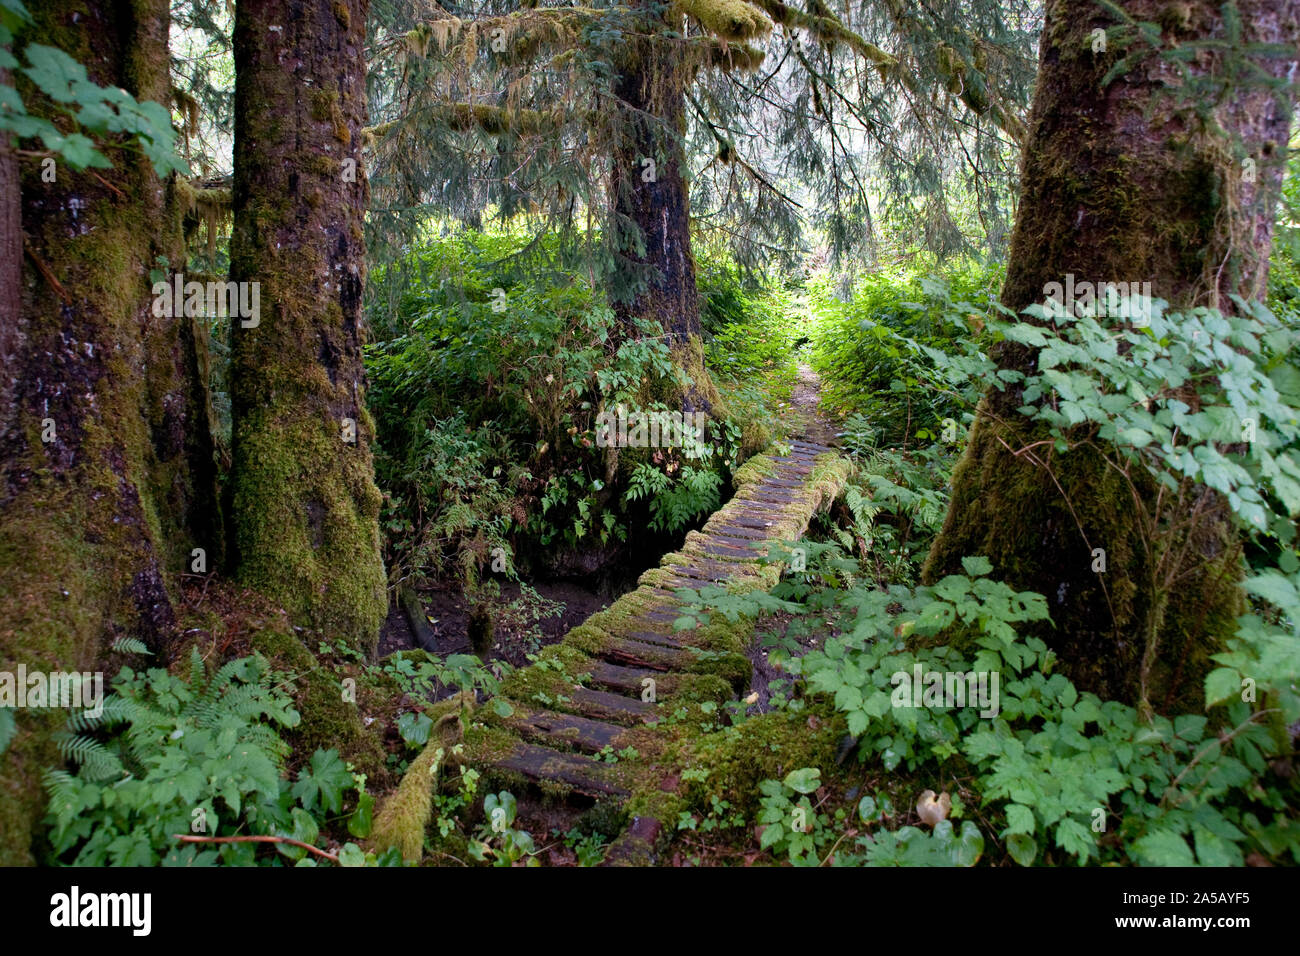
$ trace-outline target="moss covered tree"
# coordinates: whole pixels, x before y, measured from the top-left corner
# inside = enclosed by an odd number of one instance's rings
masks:
[[[379,494],[374,484],[371,451],[373,424],[364,407],[362,301],[365,279],[363,220],[368,191],[359,149],[365,118],[365,0],[314,3],[301,0],[243,0],[237,7],[233,42],[236,71],[235,116],[234,228],[231,244],[231,280],[259,284],[260,314],[234,326],[231,383],[233,464],[228,488],[230,563],[238,579],[272,597],[296,619],[371,651],[386,611],[386,585],[378,532]]]
[[[1231,311],[1230,294],[1259,299],[1265,288],[1271,232],[1288,139],[1300,4],[1290,0],[1169,3],[1135,0],[1120,8],[1087,0],[1051,0],[1041,43],[1041,59],[1022,171],[1022,193],[1001,302],[1015,311],[1045,300],[1047,282],[1150,281],[1153,294],[1177,306],[1210,305]],[[986,393],[954,477],[950,511],[924,571],[927,581],[960,569],[964,555],[986,555],[1009,583],[1047,596],[1056,628],[1046,635],[1077,684],[1105,696],[1137,701],[1144,682],[1154,709],[1199,709],[1207,656],[1231,630],[1242,605],[1236,585],[1242,553],[1222,501],[1208,488],[1188,500],[1164,503],[1165,527],[1181,528],[1186,554],[1157,573],[1143,514],[1152,513],[1154,484],[1139,479],[1136,500],[1128,483],[1081,434],[1072,450],[1059,455],[1017,412],[1023,401],[1015,388]],[[1036,366],[1033,350],[1005,343],[994,354],[1001,367],[1028,371]],[[1150,635],[1156,635],[1154,660],[1143,663]]]
[[[163,256],[174,266],[183,259],[180,218],[185,204],[176,184],[163,182],[140,152],[106,147],[130,144],[124,136],[104,146],[114,168],[76,172],[55,155],[28,155],[18,164],[21,194],[5,189],[0,238],[6,269],[22,267],[17,291],[3,281],[4,400],[0,438],[0,670],[97,670],[116,636],[142,637],[155,652],[167,649],[175,623],[171,575],[188,569],[195,547],[215,557],[221,548],[211,439],[197,343],[203,333],[189,319],[154,315],[150,274]],[[167,2],[142,0],[129,6],[93,0],[50,0],[36,6],[23,40],[63,50],[84,66],[92,83],[125,90],[141,101],[169,101]],[[55,716],[19,715],[19,734],[0,760],[0,865],[29,861],[32,837],[42,804],[39,774],[58,759],[47,732]],[[29,113],[63,123],[62,111],[20,76],[18,86]],[[18,227],[9,202],[20,202],[21,234]],[[0,169],[13,160],[0,155]]]

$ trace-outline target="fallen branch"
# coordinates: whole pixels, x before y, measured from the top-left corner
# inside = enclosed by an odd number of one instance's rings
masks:
[[[185,834],[174,834],[173,837],[183,843],[233,843],[246,842],[269,843],[282,843],[300,847],[335,863],[339,863],[337,855],[329,853],[305,842],[290,838],[272,835],[220,837],[197,836]]]

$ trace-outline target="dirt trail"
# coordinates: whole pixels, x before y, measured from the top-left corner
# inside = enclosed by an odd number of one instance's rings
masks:
[[[794,422],[792,433],[794,437],[829,446],[838,445],[838,427],[820,407],[820,377],[807,363],[801,361],[798,366],[798,379],[791,396],[791,411]]]

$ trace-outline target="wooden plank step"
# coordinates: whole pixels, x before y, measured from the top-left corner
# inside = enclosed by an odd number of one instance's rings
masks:
[[[549,743],[570,745],[577,749],[596,754],[608,746],[621,749],[618,743],[620,737],[627,731],[626,727],[576,715],[559,713],[547,710],[532,711],[516,706],[514,715],[502,722],[508,727],[525,737],[542,738]]]
[[[724,515],[720,513],[716,515],[714,520],[720,518],[729,524],[749,528],[760,531],[773,529],[777,524],[776,520],[753,516],[740,512],[735,514]],[[713,520],[705,525],[706,530]]]
[[[701,530],[706,535],[720,534],[732,538],[739,538],[759,542],[774,540],[777,536],[768,528],[755,528],[745,525],[739,525],[728,521],[715,524],[711,522]]]
[[[710,579],[705,580],[688,578],[683,576],[675,576],[662,585],[665,592],[677,595],[678,590],[690,590],[698,593],[709,587],[724,587],[731,582],[716,583]],[[695,600],[683,599],[682,611],[671,620],[674,626],[677,618],[687,613],[686,609],[690,604],[699,603]],[[688,647],[694,646],[687,641],[679,641],[673,646]],[[687,632],[674,632],[678,633],[689,633]]]
[[[571,693],[571,707],[586,717],[631,725],[647,722],[655,718],[657,712],[655,704],[619,694],[579,687]]]
[[[742,492],[738,492],[733,501],[743,502],[747,505],[766,506],[768,510],[779,516],[788,516],[786,510],[791,506],[791,500],[787,497],[778,497],[775,491],[765,493],[756,489],[752,486],[746,486]]]
[[[608,797],[626,797],[630,792],[609,781],[607,766],[588,757],[566,753],[533,744],[521,743],[514,751],[492,763],[495,767],[520,774],[535,782],[554,781],[569,787],[577,793],[593,798]]]
[[[706,539],[694,543],[686,549],[688,553],[698,553],[717,560],[730,560],[742,565],[756,560],[756,554],[751,550],[732,547],[719,542],[713,542]]]
[[[776,477],[766,477],[756,484],[761,488],[776,488],[803,489],[807,483],[802,481],[795,480]]]
[[[642,629],[627,631],[620,631],[617,636],[676,649],[684,648],[688,646],[679,636],[668,631],[664,632]]]
[[[679,616],[679,609],[681,605],[674,601],[672,606],[661,605],[641,609],[636,612],[638,618],[643,621],[667,622],[669,624]]]
[[[622,666],[601,660],[593,662],[587,674],[591,681],[604,687],[629,695],[639,697],[643,689],[642,681],[648,678],[658,681],[662,676],[661,672]]]
[[[734,563],[713,560],[697,555],[689,555],[690,561],[689,565],[665,564],[664,568],[676,572],[684,568],[680,573],[690,573],[698,577],[719,577],[728,581],[735,580],[738,576],[737,572],[745,569],[736,567]]]
[[[690,586],[697,590],[702,586],[714,585],[721,586],[731,580],[730,576],[703,571],[689,565],[663,565],[664,570],[670,571],[674,579],[687,579],[695,582]]]
[[[663,671],[686,668],[695,662],[695,656],[688,651],[628,638],[615,637],[610,640],[597,656],[601,658],[615,663]]]
[[[677,590],[682,589],[698,590],[701,586],[707,583],[696,579],[687,578],[680,575],[673,575],[665,580],[661,580],[653,586],[664,593],[676,595]]]
[[[682,574],[673,574],[660,584],[660,588],[674,594],[680,589],[688,589],[697,592],[706,587],[724,585],[718,584],[712,579],[695,578]]]
[[[757,498],[753,497],[755,490],[755,485],[746,485],[738,490],[726,508],[722,509],[718,514],[730,514],[734,512],[739,512],[755,517],[771,517],[777,520],[788,516],[786,510],[788,503],[784,499],[780,502],[764,500],[761,496]]]
[[[706,532],[706,540],[719,542],[737,548],[752,551],[756,557],[762,555],[765,551],[766,538],[754,538],[740,537],[717,531]]]
[[[657,818],[646,816],[638,816],[633,819],[630,827],[610,846],[600,866],[628,866],[651,865],[655,862],[655,849],[664,825]]]

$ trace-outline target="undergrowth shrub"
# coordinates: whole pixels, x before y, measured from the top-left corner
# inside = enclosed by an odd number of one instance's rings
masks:
[[[98,715],[85,711],[73,714],[57,740],[62,754],[76,765],[74,770],[46,770],[51,863],[92,866],[312,864],[317,857],[301,846],[277,842],[181,843],[176,837],[279,836],[317,846],[348,804],[347,831],[358,838],[368,835],[374,797],[364,792],[365,775],[354,774],[334,750],[317,749],[292,779],[284,768],[289,751],[276,729],[297,726],[299,715],[262,656],[231,659],[210,676],[196,648],[191,654],[188,680],[156,667],[140,673],[124,666],[113,680]],[[368,857],[353,843],[346,843],[337,858],[345,865],[365,865]]]
[[[621,331],[603,295],[582,276],[543,270],[524,272],[509,262],[525,242],[517,236],[467,233],[455,239],[430,239],[390,268],[413,278],[396,298],[369,305],[378,340],[367,349],[369,403],[377,422],[376,469],[387,498],[384,523],[394,581],[455,573],[471,585],[503,554],[508,576],[523,552],[614,545],[626,538],[626,529],[649,520],[657,532],[679,532],[717,505],[719,487],[745,453],[743,433],[762,418],[752,381],[727,390],[737,410],[714,417],[710,444],[702,449],[619,449],[617,454],[596,444],[600,413],[622,407],[642,411],[670,410],[657,397],[676,393],[679,375],[662,330],[647,321]],[[728,319],[738,322],[756,308],[758,299],[745,298]],[[773,340],[759,363],[784,354],[783,341]],[[717,333],[749,342],[720,325]],[[773,306],[759,321],[778,314]]]
[[[970,397],[932,388],[933,361],[921,346],[943,349],[959,341],[980,337],[999,293],[1002,277],[1002,267],[971,267],[951,270],[943,279],[926,278],[902,272],[882,272],[860,277],[848,302],[835,297],[831,277],[822,274],[808,281],[813,318],[812,365],[822,378],[823,404],[838,413],[861,415],[856,427],[860,436],[870,435],[879,446],[898,446],[939,435],[945,419],[958,420]],[[945,309],[944,302],[960,302],[960,309]]]
[[[1037,322],[990,319],[991,333],[1035,347],[1039,366],[1030,373],[996,370],[977,343],[966,341],[954,354],[923,348],[934,369],[956,389],[995,381],[1025,389],[1022,413],[1042,422],[1059,455],[1085,441],[1136,481],[1144,471],[1175,501],[1210,492],[1221,496],[1255,555],[1242,584],[1251,601],[1203,682],[1205,712],[1157,715],[1144,698],[1135,706],[1082,693],[1055,668],[1056,658],[1032,625],[1051,620],[1047,598],[996,581],[996,555],[967,557],[962,573],[923,587],[874,580],[835,543],[808,545],[807,571],[787,576],[770,594],[700,595],[697,607],[726,615],[781,610],[826,625],[811,650],[787,640],[772,649],[794,682],[773,703],[799,710],[809,695],[832,704],[846,721],[860,765],[879,780],[906,778],[916,790],[948,783],[960,792],[937,804],[933,790],[911,810],[882,812],[879,794],[863,795],[852,817],[829,816],[831,789],[812,785],[812,767],[762,786],[766,846],[797,864],[971,865],[978,861],[1158,865],[1300,863],[1300,794],[1293,729],[1300,720],[1300,561],[1296,553],[1295,517],[1300,511],[1300,373],[1296,360],[1297,331],[1260,304],[1238,301],[1234,316],[1203,308],[1170,315],[1153,302],[1147,325],[1111,325],[1092,316],[1049,316],[1038,306],[1027,311]],[[1177,587],[1179,542],[1192,531],[1163,511],[1158,498],[1146,523],[1148,549],[1163,588]],[[947,676],[984,675],[993,699],[977,704],[944,696]],[[859,499],[853,520],[870,529],[879,512]],[[902,693],[917,672],[928,677],[913,695]]]

